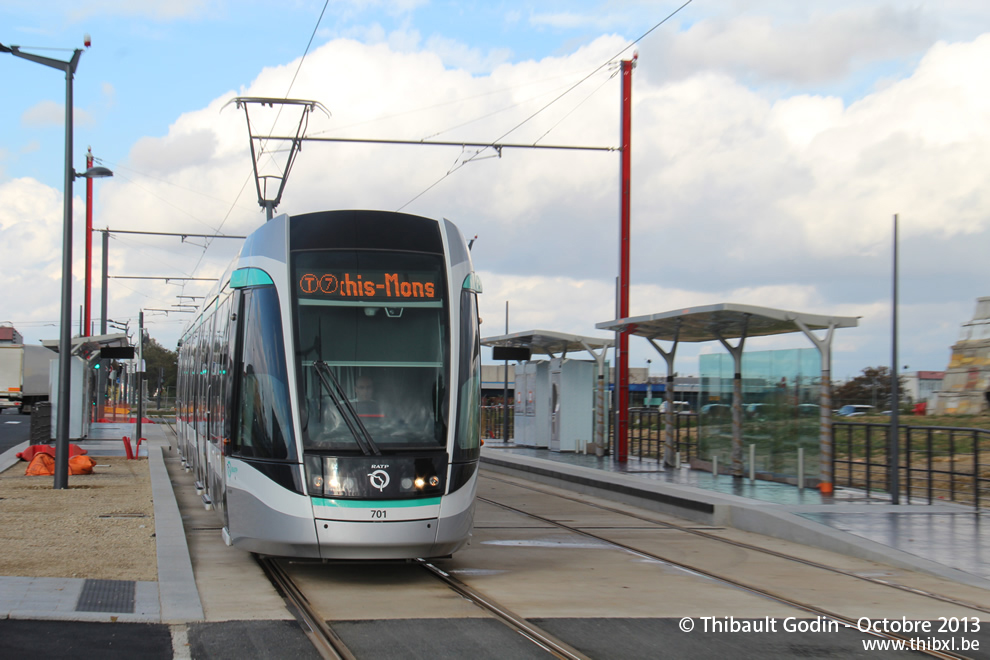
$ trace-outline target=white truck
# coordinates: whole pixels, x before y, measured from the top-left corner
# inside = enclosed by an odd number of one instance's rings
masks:
[[[16,407],[21,413],[30,413],[36,403],[48,401],[50,389],[49,381],[50,362],[57,357],[56,353],[42,346],[15,344],[0,345],[0,408]]]

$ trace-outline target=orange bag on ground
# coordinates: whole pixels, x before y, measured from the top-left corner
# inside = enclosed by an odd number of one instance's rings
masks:
[[[26,461],[31,461],[38,453],[47,453],[54,456],[56,452],[55,446],[46,444],[30,445],[23,451],[17,454],[16,457]],[[70,458],[76,455],[87,454],[87,450],[83,449],[74,443],[69,443],[69,454]]]
[[[80,455],[70,457],[68,462],[69,474],[74,475],[92,474],[96,462],[88,456]]]
[[[46,453],[37,453],[31,460],[25,472],[25,476],[49,476],[54,475],[54,457]]]
[[[30,462],[25,472],[26,476],[50,476],[54,475],[55,469],[55,458],[46,453],[38,453]],[[96,464],[92,458],[82,455],[78,455],[70,458],[68,462],[68,471],[69,475],[81,475],[93,473],[93,468]]]

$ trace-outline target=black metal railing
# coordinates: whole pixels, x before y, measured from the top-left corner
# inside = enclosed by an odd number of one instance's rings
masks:
[[[514,406],[510,405],[508,408],[508,437],[503,439],[504,431],[504,420],[505,408],[500,404],[495,405],[485,405],[481,407],[480,420],[480,431],[482,439],[487,439],[508,441],[510,439],[514,438]]]
[[[904,425],[898,428],[898,491],[904,494],[907,502],[920,499],[929,502],[946,501],[971,504],[978,509],[990,500],[990,464],[982,463],[990,449],[990,431],[976,428]],[[869,492],[890,492],[893,484],[890,466],[890,424],[881,423],[837,422],[833,422],[833,478],[836,485],[863,489]]]
[[[659,459],[663,454],[665,415],[655,408],[630,408],[629,413],[628,453],[630,457]],[[678,413],[673,415],[674,452],[680,452],[682,462],[689,462],[692,457],[697,457],[698,438],[697,431],[697,415],[693,413]],[[610,452],[613,448],[611,440],[614,436],[610,432]]]

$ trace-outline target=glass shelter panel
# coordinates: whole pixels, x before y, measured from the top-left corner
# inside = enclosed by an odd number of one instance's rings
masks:
[[[797,474],[797,448],[804,448],[805,474],[812,474],[817,468],[820,423],[821,361],[817,348],[744,352],[742,363],[742,429],[747,458],[749,445],[756,444],[756,471],[774,477],[792,477]],[[716,454],[723,465],[728,464],[731,454],[734,360],[730,354],[700,355],[701,387],[699,417],[700,434],[699,454],[708,460]]]
[[[304,448],[367,453],[445,448],[448,420],[448,320],[444,263],[439,255],[368,251],[325,250],[293,253],[293,273],[295,285],[296,359],[301,397]]]

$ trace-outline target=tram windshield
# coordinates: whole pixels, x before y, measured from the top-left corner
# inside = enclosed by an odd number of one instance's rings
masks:
[[[441,256],[426,254],[336,250],[300,252],[293,255],[297,371],[300,383],[304,448],[375,454],[409,450],[433,450],[445,446],[447,427],[446,373],[448,328],[444,262]]]

